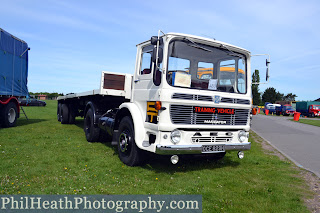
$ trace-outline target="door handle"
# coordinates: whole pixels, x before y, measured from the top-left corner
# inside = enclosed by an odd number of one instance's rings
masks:
[[[140,81],[140,80],[141,79],[137,79],[133,81],[136,83]]]

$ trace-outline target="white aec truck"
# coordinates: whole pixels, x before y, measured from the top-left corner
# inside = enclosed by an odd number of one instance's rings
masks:
[[[238,157],[243,158],[243,150],[249,150],[252,143],[248,142],[249,134],[252,102],[251,97],[250,51],[212,39],[177,33],[168,33],[161,36],[154,36],[149,40],[137,45],[137,53],[135,71],[133,75],[129,74],[107,72],[103,71],[99,89],[81,93],[76,93],[58,97],[57,118],[63,124],[70,124],[75,122],[75,116],[84,116],[84,130],[87,141],[92,142],[107,138],[118,147],[119,157],[122,162],[130,166],[140,165],[145,161],[146,151],[162,155],[171,155],[171,163],[178,163],[179,155],[190,154],[212,154],[222,158],[227,151],[238,151]]]

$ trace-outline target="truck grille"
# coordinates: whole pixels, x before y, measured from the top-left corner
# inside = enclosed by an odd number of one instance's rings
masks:
[[[249,114],[249,110],[247,109],[235,109],[235,113],[233,115],[231,114],[216,114],[202,113],[198,113],[193,111],[193,106],[183,105],[171,105],[170,108],[170,114],[171,120],[173,124],[177,124],[210,125],[246,125],[248,121]]]
[[[172,95],[172,99],[179,99],[190,100],[207,101],[213,101],[213,98],[211,96],[207,96],[194,94],[185,94],[179,93],[175,93]]]
[[[221,100],[222,103],[227,103],[242,104],[248,104],[248,105],[250,104],[250,100],[242,99],[226,98],[222,97]]]
[[[211,136],[206,137],[198,136],[193,136],[192,139],[192,143],[224,143],[231,142],[232,138],[232,136],[225,137]]]

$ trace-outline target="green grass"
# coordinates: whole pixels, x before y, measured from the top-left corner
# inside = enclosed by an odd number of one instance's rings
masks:
[[[83,119],[76,119],[76,125],[61,125],[56,119],[56,101],[47,101],[47,107],[24,107],[30,121],[26,120],[23,115],[19,118],[17,127],[5,129],[0,129],[0,183],[0,194],[201,194],[203,198],[203,212],[308,212],[303,202],[303,198],[309,194],[297,168],[287,161],[282,161],[274,155],[266,154],[259,143],[253,142],[251,150],[245,153],[245,158],[241,160],[237,158],[236,152],[228,153],[223,160],[217,161],[210,159],[199,158],[182,161],[177,165],[172,165],[166,158],[156,158],[143,167],[127,167],[119,159],[115,148],[108,144],[87,142],[82,127]]]
[[[297,122],[305,124],[316,126],[320,127],[320,120],[318,119],[310,120],[312,119],[299,119],[299,121],[294,121]],[[294,120],[292,119],[291,119],[292,121]]]

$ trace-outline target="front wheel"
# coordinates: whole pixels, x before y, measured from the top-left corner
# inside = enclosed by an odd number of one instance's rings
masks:
[[[125,164],[129,166],[137,166],[142,164],[144,160],[142,154],[144,153],[137,146],[135,142],[134,130],[134,126],[132,120],[129,116],[125,116],[120,122],[119,127],[118,148],[119,157],[121,161]]]

